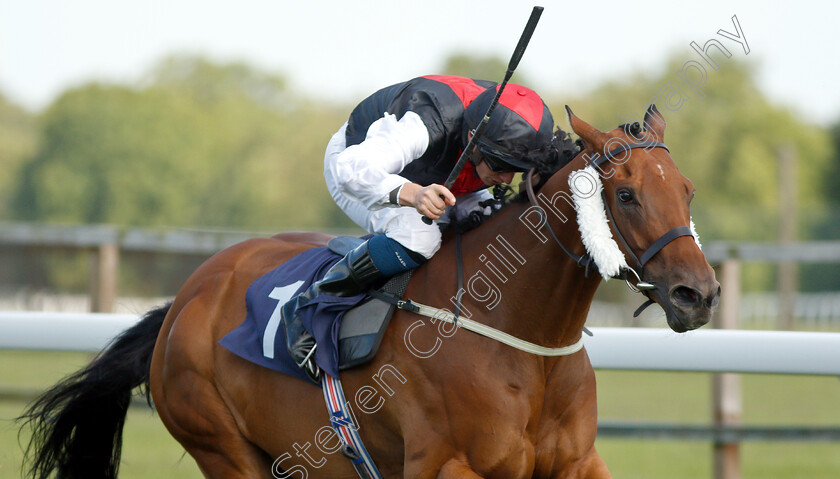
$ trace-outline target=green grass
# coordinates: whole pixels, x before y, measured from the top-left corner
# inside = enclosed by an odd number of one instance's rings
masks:
[[[599,413],[602,419],[628,420],[704,424],[710,421],[710,376],[706,374],[598,371]],[[840,426],[840,380],[833,378],[798,376],[743,375],[743,420],[745,424],[774,424]],[[599,438],[596,446],[617,479],[647,479],[710,478],[712,466],[712,445],[701,441],[627,440]],[[137,479],[168,477],[201,478],[193,460],[167,432],[155,414],[143,408],[132,408],[129,413],[124,438],[123,458],[120,478]],[[747,442],[742,445],[743,479],[835,479],[840,477],[840,443],[803,443]],[[90,361],[90,355],[73,353],[17,352],[0,351],[0,387],[42,389]],[[22,413],[24,402],[16,401],[0,401],[0,479],[19,478],[22,454],[17,440],[17,427],[9,420]]]
[[[598,371],[599,416],[603,420],[618,419],[640,421],[707,424],[712,418],[710,375],[698,373],[678,373]],[[742,375],[743,423],[758,425],[804,425],[840,427],[840,379],[832,377],[766,375]],[[702,441],[625,440],[598,438],[596,446],[615,477],[627,479],[643,479],[709,478],[712,473],[712,445]],[[754,442],[741,443],[742,479],[840,479],[840,442]]]
[[[191,457],[185,454],[184,449],[168,433],[158,418],[152,411],[141,408],[131,408],[128,415],[124,433],[123,451],[119,478],[126,479],[170,478],[198,479],[203,477]],[[0,458],[0,479],[21,478],[21,469],[22,453],[17,440],[17,427],[7,419],[19,415],[25,404],[16,400],[0,402]],[[26,437],[21,436],[21,442],[25,441]]]
[[[120,479],[177,478],[190,479],[203,477],[191,457],[185,454],[184,449],[170,436],[157,416],[150,409],[134,407],[129,410],[124,433],[123,452],[120,473]],[[61,378],[88,363],[92,356],[83,353],[22,352],[0,351],[0,385],[4,388],[22,388],[42,390],[56,382]],[[20,400],[0,401],[0,479],[16,479],[21,477],[22,450],[18,441],[18,428],[12,420],[22,413],[26,403]],[[25,444],[29,436],[21,436],[20,442]]]

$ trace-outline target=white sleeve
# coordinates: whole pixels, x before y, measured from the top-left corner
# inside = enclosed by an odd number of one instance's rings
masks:
[[[398,121],[394,115],[388,114],[373,123],[369,128],[365,139],[362,143],[346,148],[329,167],[341,190],[348,196],[361,202],[369,209],[379,209],[389,205],[389,192],[409,181],[398,175],[410,162],[422,156],[429,144],[429,133],[418,114],[409,111]]]

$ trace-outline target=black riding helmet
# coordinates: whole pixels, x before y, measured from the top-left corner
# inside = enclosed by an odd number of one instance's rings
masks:
[[[540,97],[532,89],[516,84],[508,84],[501,97],[478,141],[478,149],[494,163],[506,171],[527,171],[534,166],[534,156],[528,153],[540,150],[545,151],[552,140],[554,122],[551,113]],[[465,135],[477,127],[491,104],[497,92],[498,86],[488,89],[477,96],[465,109]]]

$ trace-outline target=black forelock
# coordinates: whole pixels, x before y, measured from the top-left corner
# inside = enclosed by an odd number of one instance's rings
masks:
[[[626,134],[638,140],[643,140],[643,130],[641,124],[638,122],[634,122],[632,123],[625,123],[618,126],[618,128],[622,129]]]
[[[549,154],[545,155],[535,162],[535,173],[540,179],[538,183],[534,185],[534,189],[539,189],[548,179],[574,159],[584,149],[581,140],[573,140],[570,134],[557,127],[551,140],[549,147]],[[520,197],[525,198],[524,192],[520,192]]]

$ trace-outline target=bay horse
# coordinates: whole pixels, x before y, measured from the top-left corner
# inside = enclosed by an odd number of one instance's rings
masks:
[[[221,251],[202,264],[187,281],[171,304],[146,314],[143,320],[127,331],[85,369],[46,392],[23,416],[35,431],[28,452],[31,475],[44,479],[54,472],[65,478],[114,478],[118,470],[122,428],[132,388],[145,384],[164,425],[194,459],[206,478],[309,477],[358,477],[350,462],[342,458],[318,387],[245,361],[220,346],[217,342],[246,318],[245,291],[255,279],[303,251],[327,243],[327,234],[290,233],[243,242]],[[561,357],[537,356],[467,331],[450,330],[406,311],[397,311],[372,362],[341,373],[360,436],[383,476],[414,478],[609,478],[611,473],[594,448],[597,427],[596,380],[586,349]],[[515,200],[480,226],[462,235],[463,265],[471,294],[461,294],[463,315],[527,341],[554,349],[579,342],[594,293],[603,278],[591,268],[580,268],[573,256],[586,253],[572,203],[557,194],[568,189],[571,175],[620,142],[631,145],[620,158],[608,154],[609,163],[600,163],[605,205],[612,218],[608,226],[625,257],[640,258],[670,230],[688,227],[693,185],[679,171],[663,143],[665,122],[654,106],[649,107],[643,128],[599,131],[567,111],[572,130],[581,138],[582,152],[536,187],[542,201],[545,223],[536,228],[524,220],[535,205]],[[640,277],[631,280],[665,311],[668,325],[679,333],[707,324],[721,291],[711,268],[694,240],[682,235],[661,244],[647,263],[630,268]],[[447,238],[437,255],[415,271],[404,296],[424,304],[447,307],[456,293],[456,242]],[[493,264],[486,254],[503,239],[512,255],[506,268],[499,255]],[[547,240],[549,229],[558,241]]]

